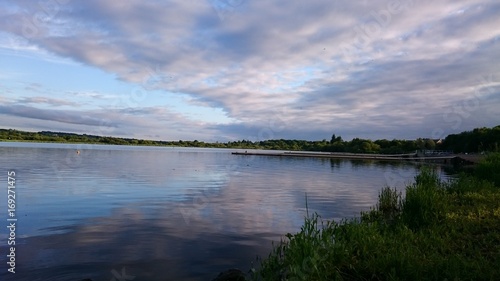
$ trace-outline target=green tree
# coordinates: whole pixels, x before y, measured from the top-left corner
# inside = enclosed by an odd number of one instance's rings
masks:
[[[425,145],[424,145],[426,149],[433,150],[436,148],[436,142],[435,144],[434,140],[430,139],[426,139],[425,141]]]

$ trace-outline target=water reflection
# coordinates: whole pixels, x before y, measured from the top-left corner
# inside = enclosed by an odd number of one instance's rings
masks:
[[[256,255],[267,256],[273,241],[278,241],[283,234],[300,230],[305,212],[305,193],[308,199],[309,212],[317,212],[325,218],[338,220],[357,215],[374,204],[380,188],[387,185],[399,187],[412,180],[417,168],[412,165],[328,159],[233,156],[226,150],[120,147],[99,146],[83,148],[77,157],[73,146],[21,144],[19,148],[3,147],[0,143],[0,167],[14,167],[19,173],[20,198],[18,207],[19,225],[18,265],[15,279],[4,270],[0,272],[1,280],[33,280],[33,275],[42,280],[79,280],[85,278],[96,280],[111,280],[114,273],[125,271],[136,280],[210,280],[220,271],[233,267],[249,269]],[[5,256],[0,256],[0,265],[5,266]],[[5,202],[0,202],[0,209],[6,209]],[[5,252],[7,247],[5,241],[0,247]],[[1,231],[2,242],[8,237]]]
[[[269,244],[265,236],[242,235],[216,228],[215,232],[211,221],[196,221],[196,224],[185,224],[181,216],[172,215],[176,211],[167,208],[152,214],[135,207],[116,209],[110,216],[82,220],[80,224],[66,227],[64,233],[24,238],[24,247],[19,247],[16,278],[9,278],[8,274],[4,280],[32,280],[33,276],[46,280],[79,280],[83,278],[91,278],[95,280],[108,280],[113,277],[111,270],[115,269],[119,271],[125,266],[127,274],[137,276],[136,280],[210,280],[214,274],[236,264],[251,267],[249,257],[266,253]]]

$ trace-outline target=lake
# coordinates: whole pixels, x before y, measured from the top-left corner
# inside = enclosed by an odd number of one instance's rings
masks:
[[[0,232],[0,280],[80,280],[87,278],[95,280],[211,280],[221,271],[236,267],[246,271],[250,269],[257,256],[266,257],[272,248],[272,241],[279,241],[285,234],[299,231],[306,213],[306,193],[309,213],[316,212],[326,219],[340,219],[353,217],[373,206],[382,187],[389,185],[400,188],[411,182],[418,169],[415,164],[385,162],[230,155],[237,150],[190,148],[123,146],[0,142],[0,178],[2,187],[0,205],[3,228]],[[7,272],[8,237],[7,173],[15,170],[16,201],[15,274]],[[439,170],[442,177],[447,178],[446,174]]]

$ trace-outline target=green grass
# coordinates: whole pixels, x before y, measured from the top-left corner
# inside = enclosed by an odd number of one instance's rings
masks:
[[[485,179],[492,182],[497,186],[500,186],[500,153],[495,153],[487,156],[482,162],[478,164],[475,170],[475,175],[479,178]]]
[[[380,193],[378,203],[368,212],[362,213],[359,218],[338,222],[324,221],[316,214],[306,217],[301,230],[295,234],[288,234],[279,244],[275,245],[267,258],[261,262],[261,267],[254,272],[253,280],[500,280],[500,189],[496,176],[499,172],[500,157],[496,155],[485,160],[484,164],[480,164],[473,175],[461,175],[458,179],[451,182],[442,182],[435,173],[428,169],[423,169],[415,179],[415,183],[406,187],[406,197],[394,189],[384,188]]]

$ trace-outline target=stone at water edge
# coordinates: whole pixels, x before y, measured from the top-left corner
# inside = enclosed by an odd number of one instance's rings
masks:
[[[222,272],[214,279],[211,281],[245,281],[245,275],[241,270],[237,269],[229,269],[229,270]]]

